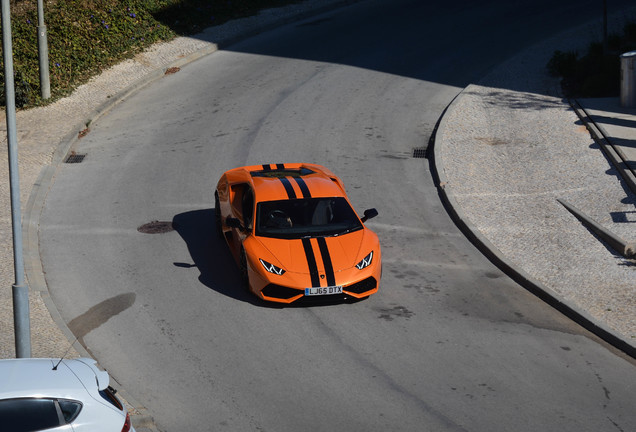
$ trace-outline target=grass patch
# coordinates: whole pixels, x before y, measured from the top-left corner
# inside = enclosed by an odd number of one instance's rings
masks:
[[[37,38],[37,0],[11,0],[11,18],[16,108],[32,107],[53,101],[69,94],[77,87],[107,68],[133,56],[158,41],[168,41],[178,36],[195,34],[208,27],[222,24],[230,20],[254,15],[263,9],[296,3],[300,0],[44,0],[44,22],[46,26],[49,56],[51,97],[47,102],[41,100]],[[4,84],[4,62],[0,57],[0,104],[5,105]]]
[[[594,42],[589,45],[584,55],[580,55],[577,51],[561,52],[556,50],[547,65],[548,72],[553,76],[561,78],[561,86],[565,97],[614,97],[620,95],[620,54],[636,50],[636,23],[631,22],[625,25],[622,33],[616,33],[608,36],[605,49],[602,42]]]

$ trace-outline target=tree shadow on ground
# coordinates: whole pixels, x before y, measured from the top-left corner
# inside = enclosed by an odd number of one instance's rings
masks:
[[[465,91],[464,94],[471,95],[476,95],[482,98],[485,103],[496,107],[504,106],[512,110],[520,109],[523,110],[534,110],[539,111],[552,108],[559,108],[563,106],[562,99],[525,92],[513,92],[493,89],[485,94],[468,90]]]

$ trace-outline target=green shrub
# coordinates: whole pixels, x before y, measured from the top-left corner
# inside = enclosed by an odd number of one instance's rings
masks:
[[[47,102],[69,94],[76,87],[107,68],[142,51],[157,41],[168,41],[179,35],[193,34],[213,25],[218,25],[231,19],[252,15],[262,9],[298,2],[296,0],[69,0],[47,0],[44,5],[44,19],[47,30],[47,37],[51,99]],[[12,43],[16,88],[16,107],[42,105],[40,83],[37,38],[37,0],[11,0]],[[4,104],[4,72],[1,74],[0,102]],[[3,61],[0,57],[0,71],[5,72]]]
[[[546,66],[551,76],[560,77],[573,75],[576,70],[578,58],[578,54],[576,51],[564,52],[556,50]]]
[[[562,89],[566,97],[611,97],[618,96],[620,91],[620,54],[636,49],[636,23],[630,23],[625,26],[622,34],[613,34],[608,36],[606,46],[599,42],[590,43],[585,56],[579,56],[578,52],[569,52],[555,51],[553,55],[546,66],[548,71],[552,76],[561,77]]]
[[[22,108],[29,102],[29,98],[32,93],[31,85],[27,82],[20,71],[16,72],[14,70],[14,100],[16,108]],[[0,81],[2,85],[0,89],[0,106],[6,106],[6,99],[4,81],[4,70],[0,70]]]

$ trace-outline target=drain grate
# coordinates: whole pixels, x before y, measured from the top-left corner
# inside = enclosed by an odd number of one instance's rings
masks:
[[[414,148],[413,151],[413,158],[426,158],[427,147],[421,147],[419,148]]]
[[[159,234],[174,231],[174,227],[171,222],[163,221],[153,221],[136,228],[139,232],[147,234]]]
[[[83,162],[83,161],[86,156],[86,154],[80,154],[72,153],[72,154],[68,156],[64,162],[69,164],[74,163],[79,163]]]

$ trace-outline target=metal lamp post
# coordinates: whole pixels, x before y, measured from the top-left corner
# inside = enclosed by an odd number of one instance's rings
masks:
[[[12,44],[11,33],[10,7],[9,0],[2,0],[1,8],[3,49],[5,84],[6,114],[10,183],[10,189],[12,218],[15,282],[12,287],[14,314],[16,358],[31,357],[31,348],[28,287],[24,280],[24,267],[22,247],[21,212],[17,150],[16,115]]]
[[[42,99],[50,99],[50,94],[49,63],[48,58],[47,30],[44,21],[43,0],[38,0],[37,4],[38,14],[38,46],[39,68],[41,95]]]

